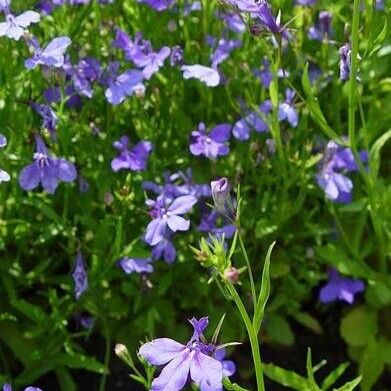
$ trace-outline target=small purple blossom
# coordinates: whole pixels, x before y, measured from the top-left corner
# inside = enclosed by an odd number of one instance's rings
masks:
[[[157,245],[153,247],[151,254],[153,259],[155,260],[162,259],[162,258],[169,264],[173,263],[175,261],[176,255],[176,250],[174,245],[172,241],[172,237],[173,235],[169,232],[166,231],[163,237],[163,238]]]
[[[38,65],[52,66],[58,68],[63,66],[65,59],[64,55],[66,50],[71,43],[71,38],[64,36],[55,38],[48,44],[47,44],[42,50],[37,40],[34,38],[28,40],[28,44],[30,48],[33,52],[33,56],[26,60],[25,61],[25,67],[30,70],[34,68]]]
[[[279,120],[281,121],[285,120],[289,122],[289,123],[292,127],[296,127],[298,124],[298,114],[294,106],[293,100],[295,95],[294,91],[288,88],[287,87],[286,93],[286,97],[285,101],[279,104]]]
[[[229,154],[229,147],[225,144],[229,139],[230,135],[231,125],[227,124],[221,124],[217,125],[208,133],[206,132],[206,128],[204,123],[200,123],[197,130],[191,132],[190,143],[190,150],[193,155],[197,156],[202,155],[210,159],[215,158]]]
[[[9,174],[5,171],[1,169],[0,170],[0,183],[3,182],[7,182],[11,179]],[[5,136],[2,134],[0,134],[0,148],[4,148],[7,144],[7,140]]]
[[[41,104],[33,102],[32,101],[31,105],[34,110],[41,116],[42,120],[42,128],[48,130],[54,139],[56,139],[56,129],[58,121],[58,118],[56,114],[52,108],[48,105]]]
[[[105,92],[106,99],[113,105],[117,105],[123,102],[127,97],[131,96],[138,91],[142,87],[143,73],[138,70],[130,70],[118,75],[113,72],[111,74],[108,81],[108,87]]]
[[[26,191],[34,189],[41,183],[43,187],[49,194],[53,194],[57,188],[60,181],[68,182],[72,182],[76,179],[77,175],[76,169],[74,165],[63,158],[55,158],[51,156],[39,134],[35,136],[36,144],[36,152],[34,155],[34,162],[23,168],[19,176],[19,184]]]
[[[212,53],[211,58],[211,67],[215,69],[216,69],[219,64],[220,64],[228,58],[233,49],[241,47],[242,43],[240,40],[229,40],[224,38],[220,38],[222,39],[218,40],[217,45],[215,51]]]
[[[158,195],[163,195],[167,199],[174,199],[180,196],[187,195],[191,195],[197,199],[197,200],[203,197],[211,197],[211,192],[209,184],[200,184],[194,183],[191,169],[189,168],[184,172],[180,171],[175,173],[165,173],[164,176],[165,183],[161,185],[148,181],[143,182],[143,189],[150,191]]]
[[[272,108],[271,102],[268,99],[259,106],[259,111],[253,111],[249,113],[244,117],[237,121],[234,125],[232,131],[233,136],[240,141],[244,141],[249,139],[251,131],[254,130],[259,133],[262,132],[266,132],[269,130],[269,126],[266,120],[266,116],[271,112]]]
[[[210,343],[207,343],[203,333],[209,322],[207,316],[198,320],[193,317],[190,321],[194,329],[193,335],[187,344],[185,345],[168,338],[158,338],[141,346],[138,354],[151,364],[159,366],[165,365],[158,377],[153,380],[151,391],[179,391],[184,388],[189,376],[194,383],[199,386],[201,391],[222,391],[222,377],[227,373],[231,373],[233,368],[231,364],[226,362],[226,372],[224,372],[224,353],[217,353],[221,348]]]
[[[199,80],[205,84],[209,87],[217,87],[220,83],[220,74],[216,69],[204,66],[199,64],[193,65],[184,65],[180,67],[183,72],[183,78],[186,79],[195,78]]]
[[[78,252],[76,256],[75,264],[73,270],[72,275],[74,282],[74,288],[75,296],[76,300],[79,300],[81,296],[88,288],[88,279],[84,258],[80,251]]]
[[[345,148],[340,146],[333,141],[331,141],[327,144],[323,159],[320,165],[320,170],[316,177],[318,184],[325,192],[327,198],[335,202],[343,203],[347,203],[351,201],[352,196],[353,182],[343,173],[357,171],[358,168],[352,152],[350,148]],[[368,159],[365,150],[360,153],[361,160],[364,162]]]
[[[340,78],[343,82],[344,81],[348,80],[350,75],[351,59],[351,48],[349,43],[347,43],[342,46],[341,46],[339,50],[340,58],[339,67],[340,65]]]
[[[170,63],[171,66],[182,65],[183,61],[183,49],[179,46],[175,46],[171,48]]]
[[[321,41],[326,38],[330,37],[331,33],[331,26],[332,16],[330,12],[326,11],[321,11],[319,14],[319,20],[317,24],[309,29],[308,34],[308,36],[312,39]]]
[[[30,386],[26,388],[25,387],[24,391],[43,391],[39,388]],[[12,391],[12,386],[9,384],[7,383],[3,385],[3,391]]]
[[[221,13],[220,17],[225,23],[227,27],[228,28],[232,31],[238,33],[242,33],[246,30],[246,26],[242,19],[238,14],[229,12],[230,13]]]
[[[190,210],[197,201],[197,199],[190,195],[181,196],[173,200],[164,198],[161,194],[156,200],[147,200],[146,202],[150,209],[150,216],[152,217],[152,221],[148,224],[145,235],[145,240],[149,245],[154,246],[161,242],[165,237],[167,230],[172,232],[181,231],[187,231],[190,226],[190,221],[181,216]]]
[[[9,8],[10,2],[5,2],[1,8],[5,13],[6,21],[0,23],[0,36],[6,36],[17,41],[24,35],[28,26],[33,23],[38,23],[40,20],[40,16],[37,12],[33,11],[26,11],[19,16],[15,16],[10,12]]]
[[[296,3],[300,5],[306,6],[310,6],[315,4],[318,1],[316,0],[296,0]]]
[[[120,260],[119,261],[119,265],[123,270],[126,274],[130,274],[134,272],[137,273],[152,273],[153,271],[152,261],[151,258],[131,258],[125,257]]]
[[[144,171],[147,165],[147,161],[150,153],[153,149],[152,143],[148,141],[141,141],[131,148],[130,148],[129,144],[129,140],[128,136],[124,135],[117,141],[113,143],[114,148],[115,148],[119,151],[119,155],[111,161],[111,165],[112,169],[116,172],[122,169],[128,169],[134,171]]]
[[[148,5],[152,8],[159,12],[167,10],[171,5],[174,1],[175,0],[138,0],[138,2],[143,3]]]
[[[337,270],[331,269],[328,274],[329,274],[329,280],[327,284],[320,289],[319,298],[322,303],[328,303],[339,300],[344,301],[350,304],[354,303],[354,296],[359,293],[363,292],[365,288],[364,283],[360,280],[355,279],[345,278],[340,275]]]

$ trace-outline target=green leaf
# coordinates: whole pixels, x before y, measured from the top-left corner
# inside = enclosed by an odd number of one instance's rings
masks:
[[[28,318],[35,322],[36,323],[40,323],[45,322],[45,319],[47,319],[48,315],[39,307],[28,302],[23,300],[18,300],[16,299],[11,301],[11,305],[21,312]]]
[[[293,345],[294,341],[294,335],[292,331],[288,321],[280,315],[273,313],[268,317],[268,321],[266,327],[269,338],[283,345],[289,346]]]
[[[338,143],[347,146],[347,142],[340,137],[328,124],[320,108],[319,103],[317,99],[313,94],[308,72],[308,68],[309,64],[307,63],[305,66],[302,77],[302,81],[303,89],[305,93],[307,100],[306,102],[308,106],[310,113],[311,117],[314,121],[320,128],[327,137],[332,139]]]
[[[270,364],[263,364],[263,370],[266,376],[272,380],[284,386],[289,387],[295,390],[300,391],[309,391],[311,390],[308,384],[307,379],[299,375],[295,372],[277,366],[273,364],[269,363]]]
[[[362,376],[361,387],[363,391],[369,391],[378,379],[383,371],[385,362],[382,352],[383,347],[374,340],[372,340],[365,348],[362,355],[360,362],[359,368],[359,372]]]
[[[334,391],[353,391],[357,386],[360,382],[361,380],[361,376],[352,381],[347,383],[341,387],[337,389],[334,389]]]
[[[273,248],[276,243],[275,240],[269,247],[265,259],[262,276],[262,281],[260,290],[259,295],[257,301],[256,310],[254,316],[253,325],[256,333],[258,333],[261,326],[265,308],[268,298],[269,298],[271,286],[270,281],[270,259]]]
[[[278,79],[275,79],[275,78],[271,81],[269,90],[270,92],[270,96],[273,107],[277,107],[278,103]]]
[[[345,371],[349,365],[349,363],[342,363],[328,375],[326,377],[323,382],[320,388],[324,391],[328,390],[340,377]]]
[[[381,43],[383,42],[387,35],[388,25],[388,20],[386,19],[382,29],[375,39],[370,44],[371,48],[372,48],[368,56],[369,57],[370,57],[377,51],[381,48]]]
[[[65,368],[57,368],[55,372],[60,386],[61,391],[77,391],[77,387],[75,383],[69,370]]]
[[[235,383],[233,383],[228,379],[230,378],[225,377],[224,379],[223,377],[223,382],[224,388],[230,391],[250,391],[242,387]]]
[[[297,312],[292,315],[296,321],[303,325],[312,331],[317,334],[322,334],[323,330],[318,320],[307,313],[303,312]]]
[[[312,359],[311,348],[308,348],[307,351],[306,367],[307,375],[307,380],[309,387],[312,391],[321,391],[318,386],[315,380],[314,375],[314,371],[312,363]]]
[[[364,306],[355,308],[351,311],[343,318],[341,323],[340,328],[341,335],[346,342],[350,345],[355,346],[365,346],[368,342],[377,332],[378,327],[377,324],[377,313]]]
[[[369,153],[370,171],[373,180],[376,180],[377,177],[380,164],[380,152],[382,148],[391,137],[391,129],[388,130],[388,131],[378,138],[372,146]]]

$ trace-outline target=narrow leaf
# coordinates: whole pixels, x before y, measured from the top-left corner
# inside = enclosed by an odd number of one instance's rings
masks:
[[[273,364],[263,364],[263,369],[266,376],[278,383],[284,386],[289,387],[295,390],[300,391],[310,391],[310,389],[306,378],[303,377],[294,372],[277,366]]]
[[[258,333],[261,326],[265,308],[270,292],[270,259],[273,248],[276,242],[273,242],[269,247],[265,260],[263,270],[262,279],[262,283],[260,291],[257,302],[253,323],[256,333]]]
[[[362,376],[361,378],[361,376],[352,381],[347,383],[341,387],[337,389],[334,389],[334,391],[353,391],[361,381]]]
[[[322,391],[327,391],[339,378],[345,371],[349,365],[349,363],[342,363],[328,375],[327,376],[324,380],[321,386]]]
[[[302,81],[303,89],[307,98],[306,102],[308,106],[310,113],[311,117],[314,121],[320,128],[326,136],[332,139],[338,143],[342,145],[347,145],[347,142],[340,137],[328,124],[320,108],[319,103],[317,99],[313,94],[308,72],[308,62],[304,69],[302,77]]]

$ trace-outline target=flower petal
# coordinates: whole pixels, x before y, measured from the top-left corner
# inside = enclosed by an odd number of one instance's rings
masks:
[[[172,203],[168,209],[168,211],[177,215],[180,215],[185,213],[188,212],[197,201],[196,197],[189,195],[185,195],[187,196],[181,196],[175,199]]]
[[[25,190],[31,190],[35,188],[39,185],[40,179],[40,170],[37,164],[34,162],[23,168],[19,176],[19,183],[21,187]]]
[[[157,218],[157,219],[152,220],[148,225],[146,229],[145,239],[147,243],[151,245],[152,246],[154,246],[160,242],[164,238],[164,234],[166,226],[166,221],[162,220],[164,219]]]
[[[139,350],[139,354],[151,364],[154,365],[162,365],[172,360],[180,354],[186,347],[183,345],[171,339],[167,338],[159,338],[147,343],[146,343],[141,346]]]
[[[187,220],[180,216],[176,215],[172,215],[168,217],[167,222],[168,227],[174,232],[179,231],[186,231],[189,229],[190,225],[190,221]]]
[[[190,364],[191,360],[193,356],[189,349],[186,349],[176,357],[166,366],[165,366],[160,375],[160,376],[153,381],[151,391],[178,391],[182,389],[186,383],[188,376]]]
[[[190,369],[190,374],[191,378],[196,384],[201,386],[201,390],[216,389],[222,389],[222,374],[223,370],[221,362],[200,352],[197,352],[191,362]]]

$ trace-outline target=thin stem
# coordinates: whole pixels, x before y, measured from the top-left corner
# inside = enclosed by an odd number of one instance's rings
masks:
[[[235,288],[231,283],[227,282],[227,286],[238,308],[246,327],[250,342],[252,353],[255,369],[257,385],[257,391],[265,391],[264,385],[262,365],[258,337],[258,333],[255,331],[250,318],[242,301]]]
[[[354,0],[353,11],[352,31],[351,48],[351,64],[349,86],[349,99],[348,122],[348,130],[350,145],[352,149],[356,148],[355,141],[355,135],[356,131],[355,126],[356,98],[356,89],[357,91],[356,83],[357,79],[358,57],[358,47],[359,29],[360,7],[360,0]]]
[[[241,249],[245,259],[248,271],[250,281],[252,298],[253,303],[254,313],[256,312],[257,298],[256,293],[254,280],[252,271],[248,256],[246,251],[242,237],[240,230],[239,231],[238,236]]]
[[[107,372],[103,373],[101,378],[99,387],[99,391],[104,391],[106,386],[106,382],[109,363],[110,359],[111,347],[111,340],[107,326],[103,326],[105,327],[105,343],[106,341],[105,347],[105,351],[104,364],[107,369]]]

